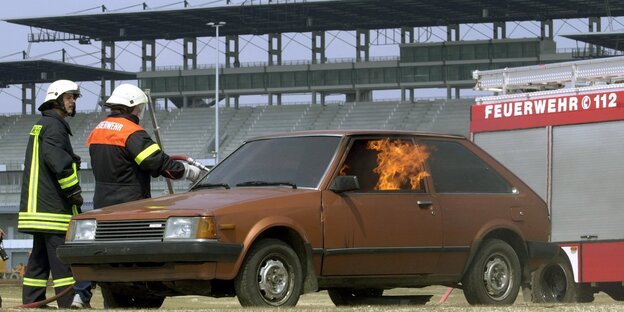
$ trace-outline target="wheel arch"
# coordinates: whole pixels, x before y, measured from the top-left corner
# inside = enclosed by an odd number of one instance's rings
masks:
[[[479,239],[475,241],[472,247],[467,261],[462,274],[462,280],[465,277],[484,242],[490,239],[498,239],[504,241],[512,247],[518,256],[522,270],[522,278],[521,285],[523,286],[530,285],[531,279],[531,273],[528,264],[528,253],[525,241],[522,238],[517,232],[507,228],[498,228],[490,231]]]
[[[290,227],[282,225],[277,225],[265,229],[255,237],[247,249],[247,251],[251,249],[254,244],[264,239],[271,238],[282,241],[291,247],[295,252],[300,260],[303,272],[304,282],[303,293],[313,292],[318,290],[318,283],[313,264],[312,250],[311,246],[297,231]]]

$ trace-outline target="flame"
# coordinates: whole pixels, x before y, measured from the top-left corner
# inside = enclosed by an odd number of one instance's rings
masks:
[[[430,155],[426,147],[409,142],[396,139],[396,140],[383,139],[368,142],[367,147],[370,150],[379,151],[377,158],[377,166],[373,171],[380,176],[374,190],[400,190],[402,185],[409,181],[412,190],[420,189],[421,180],[430,174],[424,170],[424,163]]]

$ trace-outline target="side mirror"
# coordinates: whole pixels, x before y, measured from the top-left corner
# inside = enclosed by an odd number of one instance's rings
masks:
[[[336,193],[340,193],[348,191],[359,190],[360,188],[357,176],[337,176],[330,185],[329,189]]]

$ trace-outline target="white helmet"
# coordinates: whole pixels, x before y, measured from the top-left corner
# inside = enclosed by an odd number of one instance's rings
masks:
[[[128,107],[135,107],[135,106],[148,103],[148,99],[145,93],[141,89],[134,85],[130,84],[121,84],[113,90],[111,96],[107,100],[105,106],[110,107],[117,105],[120,105]]]
[[[54,103],[65,93],[70,93],[75,95],[80,96],[80,89],[78,85],[74,82],[69,80],[57,80],[50,84],[47,90],[46,96],[44,100],[44,103],[39,106],[38,110],[41,111],[54,107]]]

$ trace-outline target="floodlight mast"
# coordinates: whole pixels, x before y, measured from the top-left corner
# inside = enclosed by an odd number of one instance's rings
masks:
[[[215,104],[214,102],[215,110],[215,155],[214,166],[219,162],[219,108],[219,53],[220,55],[219,46],[219,28],[227,23],[222,21],[221,21],[216,23],[214,22],[210,22],[205,25],[207,25],[215,28],[216,32],[216,42],[215,47],[216,51],[215,62]]]

